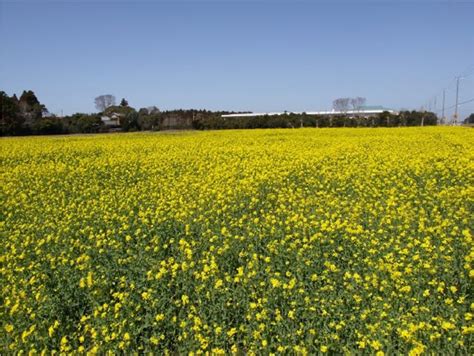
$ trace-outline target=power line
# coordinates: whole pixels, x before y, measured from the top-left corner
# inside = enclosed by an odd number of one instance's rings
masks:
[[[463,72],[464,73],[460,76],[464,77],[467,77],[473,75],[474,73],[474,65],[473,65],[469,67]]]
[[[463,79],[465,79],[473,75],[474,75],[474,64],[472,64],[459,74],[453,77],[452,78],[448,83],[448,84],[434,94],[428,97],[431,98],[426,102],[427,104],[435,97],[440,96],[443,92],[443,90],[450,89],[454,89],[454,85],[452,85],[456,83],[458,77],[460,77]],[[448,80],[447,78],[446,81]]]
[[[455,89],[450,87],[456,82],[456,77],[454,77],[448,84],[434,94],[435,95],[430,96],[428,101],[426,101],[424,107],[430,106],[430,102],[435,98],[443,94],[445,95],[446,90]]]
[[[454,108],[453,119],[452,123],[456,124],[458,119],[459,113],[459,106],[472,102],[474,98],[459,102],[460,90],[460,80],[468,79],[468,81],[474,78],[469,78],[474,75],[474,65],[468,67],[453,78],[451,80],[444,88],[439,91],[434,95],[429,97],[429,99],[426,104],[422,106],[422,109],[428,107],[428,110],[435,113],[442,113],[441,121],[444,121],[446,117],[445,115],[447,111]],[[455,93],[455,104],[448,107],[445,106],[446,96],[447,92],[452,92],[453,88]],[[442,108],[440,109],[437,108],[438,96],[441,96],[442,100]],[[432,105],[434,102],[434,108]]]
[[[473,98],[466,100],[462,102],[459,102],[457,105],[460,106],[474,101],[474,98]],[[452,108],[456,107],[456,105],[455,103],[454,105],[453,105],[449,107],[445,108],[445,110],[448,110]],[[441,111],[443,110],[439,110],[437,111],[435,112],[437,113]]]

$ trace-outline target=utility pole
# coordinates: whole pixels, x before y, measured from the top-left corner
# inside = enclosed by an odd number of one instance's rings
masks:
[[[456,102],[455,106],[454,121],[454,125],[458,124],[457,123],[458,113],[458,105],[459,87],[459,81],[461,77],[459,76],[457,76],[456,93]]]
[[[445,89],[443,89],[443,95],[442,110],[442,121],[444,124],[445,118]]]

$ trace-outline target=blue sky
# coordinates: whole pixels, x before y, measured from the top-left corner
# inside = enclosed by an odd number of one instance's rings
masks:
[[[410,109],[428,105],[437,95],[437,109],[441,109],[441,90],[447,88],[446,107],[454,104],[454,75],[471,74],[461,81],[460,102],[474,97],[474,1],[313,1],[174,1],[8,1],[0,0],[0,90],[20,94],[25,89],[32,89],[52,113],[94,112],[94,96],[113,93],[119,101],[123,96],[136,108],[155,105],[162,109],[187,108],[205,108],[214,110],[287,111],[307,111],[331,108],[332,99],[345,96],[365,96],[368,104]],[[474,111],[474,101],[461,107],[462,116]]]

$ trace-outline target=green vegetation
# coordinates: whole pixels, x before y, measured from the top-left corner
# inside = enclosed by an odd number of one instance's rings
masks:
[[[87,133],[93,133],[113,131],[155,131],[171,129],[196,129],[200,130],[221,129],[287,128],[309,127],[382,127],[419,126],[429,126],[437,124],[437,117],[433,112],[409,111],[403,111],[397,114],[386,112],[370,117],[363,117],[355,115],[324,116],[288,113],[287,115],[273,116],[245,117],[222,118],[221,115],[235,112],[199,110],[194,109],[162,111],[155,107],[136,109],[130,106],[125,98],[121,100],[120,105],[115,105],[115,97],[111,95],[103,95],[95,98],[95,104],[100,112],[91,114],[81,113],[76,113],[70,116],[60,117],[50,114],[44,105],[40,103],[33,91],[24,91],[19,100],[14,94],[11,98],[4,92],[0,90],[0,132],[1,136],[12,135]],[[349,103],[349,98],[343,99]]]

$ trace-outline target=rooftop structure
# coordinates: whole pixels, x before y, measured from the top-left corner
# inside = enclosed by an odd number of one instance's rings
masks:
[[[326,111],[319,111],[297,112],[286,112],[288,111],[280,112],[270,112],[250,113],[228,114],[222,115],[221,118],[242,117],[249,117],[266,116],[264,115],[273,116],[277,115],[300,114],[314,115],[329,116],[344,115],[367,116],[376,115],[384,112],[388,112],[393,114],[397,111],[381,106],[365,106],[358,110],[336,111],[337,110]]]

